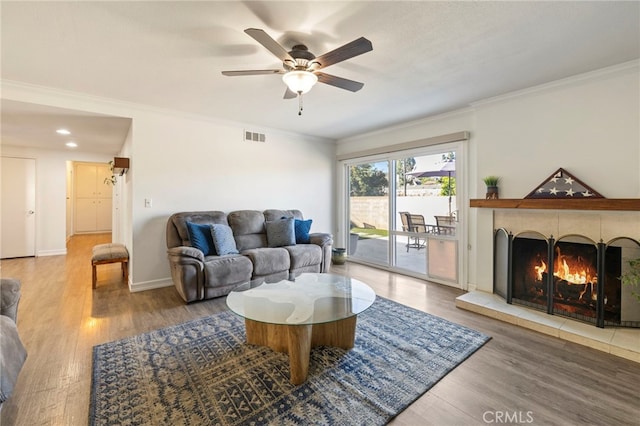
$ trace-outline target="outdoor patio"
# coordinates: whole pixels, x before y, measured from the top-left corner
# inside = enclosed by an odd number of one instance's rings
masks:
[[[407,237],[403,236],[396,237],[396,266],[400,268],[419,273],[426,274],[426,268],[427,262],[426,255],[427,251],[426,248],[417,249],[411,247],[408,252],[406,247],[407,241]],[[376,238],[359,238],[356,251],[350,257],[364,261],[385,264],[388,262],[389,237],[380,237]]]

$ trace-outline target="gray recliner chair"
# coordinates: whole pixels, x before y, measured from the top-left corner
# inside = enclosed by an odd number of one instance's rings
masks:
[[[7,400],[13,391],[14,387],[27,356],[26,350],[19,336],[16,323],[18,305],[21,295],[20,291],[21,285],[19,280],[15,279],[1,278],[0,283],[0,371],[0,410],[3,402]]]

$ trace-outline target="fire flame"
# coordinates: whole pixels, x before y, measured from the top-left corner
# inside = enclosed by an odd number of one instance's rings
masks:
[[[536,266],[534,267],[536,274],[536,280],[538,281],[542,281],[543,277],[543,273],[546,272],[547,266],[545,262],[541,260],[540,259],[541,264],[540,266]]]
[[[586,268],[579,266],[570,267],[563,255],[558,261],[553,275],[558,278],[574,284],[579,284],[594,283],[597,281],[596,277],[591,275],[590,268]],[[547,272],[547,264],[542,260],[540,260],[540,265],[534,266],[537,281],[542,281],[544,272]]]
[[[554,276],[567,281],[571,283],[578,284],[584,284],[592,281],[590,276],[585,269],[581,268],[572,272],[569,266],[566,261],[566,259],[562,259],[562,263],[559,266],[558,271],[554,272]]]

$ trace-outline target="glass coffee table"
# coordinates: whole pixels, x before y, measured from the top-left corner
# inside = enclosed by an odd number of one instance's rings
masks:
[[[257,345],[266,346],[276,351],[288,354],[290,366],[290,382],[297,385],[306,382],[311,348],[321,345],[350,349],[354,346],[357,315],[371,306],[376,298],[375,292],[367,285],[353,278],[323,273],[303,273],[297,277],[272,283],[268,283],[263,280],[256,280],[240,285],[227,296],[226,303],[231,310],[245,319],[247,343]]]

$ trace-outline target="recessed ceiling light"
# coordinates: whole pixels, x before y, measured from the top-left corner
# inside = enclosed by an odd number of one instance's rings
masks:
[[[78,146],[75,142],[74,142],[68,142],[65,144],[67,147],[74,148]]]
[[[63,135],[69,135],[72,133],[69,130],[61,128],[61,129],[56,130],[56,133]]]

